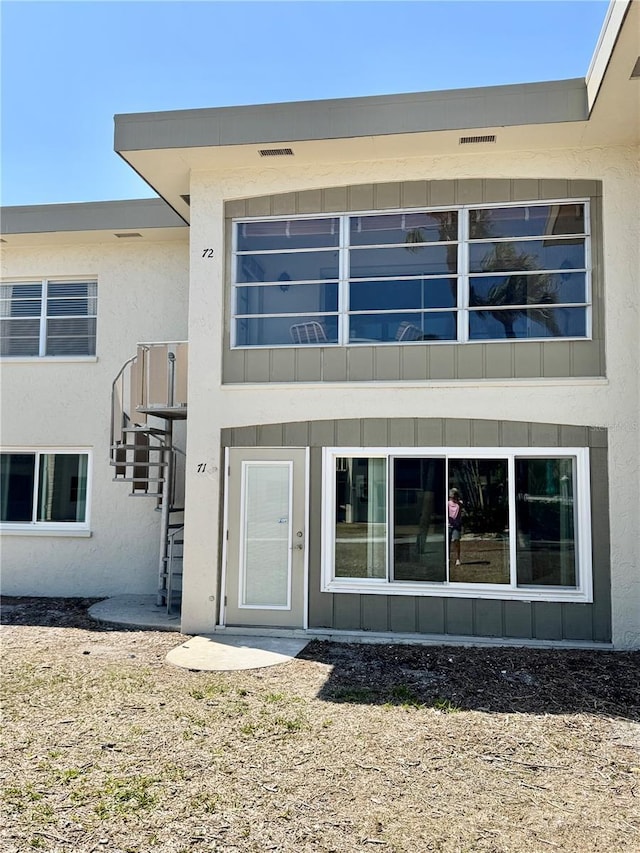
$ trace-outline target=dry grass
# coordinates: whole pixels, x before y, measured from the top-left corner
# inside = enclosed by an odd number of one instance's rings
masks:
[[[209,851],[386,851],[390,853],[536,851],[636,851],[640,849],[640,656],[636,654],[310,644],[300,658],[278,667],[234,673],[193,673],[166,665],[164,655],[184,638],[174,634],[90,628],[82,607],[54,605],[21,613],[3,628],[3,766],[4,808],[0,844],[4,853],[29,850],[125,853]]]

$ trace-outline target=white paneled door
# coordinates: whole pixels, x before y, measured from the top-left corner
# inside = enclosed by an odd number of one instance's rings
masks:
[[[225,625],[283,627],[304,627],[305,617],[307,546],[307,449],[230,448],[228,457],[229,463],[226,502],[227,529],[225,587]]]

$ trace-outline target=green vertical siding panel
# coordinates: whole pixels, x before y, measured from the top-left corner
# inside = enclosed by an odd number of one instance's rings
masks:
[[[387,419],[367,419],[363,421],[363,440],[364,446],[371,447],[386,447],[391,445],[388,439]]]
[[[457,204],[476,204],[481,203],[483,194],[483,183],[482,179],[468,179],[457,181]]]
[[[504,637],[515,638],[530,639],[533,635],[533,612],[532,603],[527,601],[504,601]]]
[[[542,347],[543,363],[543,376],[548,377],[556,377],[569,376],[571,371],[571,348],[572,344],[569,342],[555,342],[545,342]]]
[[[332,419],[326,421],[313,421],[310,425],[310,434],[309,438],[310,446],[316,448],[336,446],[335,423]]]
[[[230,384],[237,383],[241,383],[245,381],[245,351],[239,350],[235,350],[231,351],[226,349],[223,356],[224,366],[224,382]]]
[[[500,637],[504,635],[503,618],[503,602],[496,600],[481,599],[474,602],[474,632],[476,636],[495,637]]]
[[[416,620],[416,601],[414,597],[404,596],[389,596],[388,602],[389,620],[389,629],[394,632],[414,633],[417,629]]]
[[[585,427],[564,425],[560,427],[560,434],[559,443],[561,447],[584,447],[588,446],[588,439],[587,430]]]
[[[594,340],[592,341],[576,341],[571,344],[572,363],[571,372],[571,376],[581,377],[604,376],[602,353],[604,343],[600,340]]]
[[[433,206],[455,204],[456,198],[456,182],[452,180],[440,180],[430,182],[430,204]]]
[[[228,447],[232,445],[233,430],[229,428],[223,428],[220,433],[221,437],[221,443],[222,447]]]
[[[271,215],[271,200],[269,196],[261,196],[263,197],[250,198],[246,199],[246,216],[252,217],[263,216],[267,216]]]
[[[470,345],[460,346],[456,354],[457,358],[457,364],[456,373],[458,378],[470,379],[483,378],[485,371],[484,358],[485,345],[469,344]]]
[[[257,447],[257,427],[253,426],[247,426],[233,429],[232,438],[232,446],[237,447]]]
[[[498,421],[484,420],[473,420],[471,423],[471,445],[478,447],[498,447],[500,438],[500,430]]]
[[[361,630],[361,610],[360,595],[343,593],[333,595],[333,627],[337,630]]]
[[[596,195],[599,191],[600,184],[598,181],[590,180],[569,180],[569,190],[568,195],[571,197],[586,197]]]
[[[532,179],[517,179],[512,181],[512,201],[519,201],[536,200],[539,196],[539,184],[538,180]]]
[[[401,203],[400,183],[390,183],[376,184],[374,190],[374,207],[377,209],[391,208],[396,209],[400,207]]]
[[[576,640],[593,641],[593,607],[589,604],[566,603],[562,605],[563,611],[563,622],[564,634],[563,638],[567,640]]]
[[[288,423],[284,424],[284,445],[291,447],[307,447],[309,444],[309,423],[305,421],[301,422]]]
[[[333,594],[321,592],[321,546],[322,532],[321,528],[322,510],[322,456],[320,448],[313,447],[310,452],[310,470],[309,475],[310,491],[308,541],[309,555],[309,627],[333,627]]]
[[[445,616],[444,599],[437,597],[424,597],[417,600],[417,631],[421,633],[432,634],[445,634]]]
[[[368,631],[385,632],[389,630],[388,609],[388,598],[384,596],[372,595],[362,595],[362,629]]]
[[[485,348],[485,378],[511,378],[514,374],[514,347],[519,344],[502,343],[497,344],[487,344]]]
[[[444,446],[444,421],[438,417],[431,419],[418,419],[416,423],[416,446],[421,447],[430,447],[439,448]]]
[[[400,375],[402,380],[424,380],[428,378],[430,374],[429,367],[429,348],[426,346],[407,346],[400,348]]]
[[[412,181],[410,182],[404,182],[401,186],[401,194],[402,192],[401,203],[402,207],[410,208],[419,207],[424,207],[428,206],[428,185],[426,181]]]
[[[291,348],[285,349],[274,349],[270,351],[270,361],[268,352],[264,352],[259,353],[270,365],[270,381],[275,383],[282,382],[293,382],[296,378],[296,350]]]
[[[559,440],[559,426],[552,424],[537,424],[531,424],[531,447],[554,447],[558,446]]]
[[[561,640],[563,636],[562,613],[562,604],[558,602],[533,602],[533,616],[534,638],[541,640]]]
[[[456,358],[455,360],[456,349],[455,345],[435,345],[430,348],[429,356],[430,362],[430,370],[428,378],[436,380],[447,380],[456,378]]]
[[[300,382],[316,382],[322,380],[322,364],[323,352],[322,348],[315,347],[295,349],[296,359],[296,379]]]
[[[447,598],[445,601],[445,629],[447,634],[466,636],[474,634],[473,619],[473,605],[474,603],[472,599],[465,599]]]
[[[566,180],[556,179],[542,179],[540,182],[540,197],[543,199],[562,199],[567,198],[569,194],[568,189],[568,183]]]
[[[467,447],[471,445],[471,422],[464,419],[445,419],[445,445],[449,447]]]
[[[354,347],[349,350],[347,359],[348,365],[348,376],[350,381],[365,381],[374,379],[374,351],[373,347]]]
[[[298,213],[302,214],[311,213],[316,213],[322,210],[322,190],[306,190],[298,193],[297,202]]]
[[[591,520],[593,549],[592,554],[593,589],[594,596],[593,607],[593,640],[610,642],[612,630],[611,619],[610,541],[609,512],[609,489],[607,456],[608,452],[606,448],[592,447],[590,453],[591,500],[592,504]],[[595,435],[604,435],[606,440],[606,431]]]
[[[345,419],[336,421],[336,446],[340,447],[349,446],[359,447],[362,446],[362,422],[358,419]]]
[[[246,210],[246,199],[238,199],[236,200],[232,200],[225,202],[224,209],[224,215],[226,219],[237,218],[245,216]]]
[[[485,179],[483,182],[483,196],[482,201],[489,203],[506,202],[510,200],[511,192],[511,183],[509,179]]]
[[[296,213],[297,200],[296,193],[292,192],[275,195],[272,198],[272,215],[295,215]]]
[[[263,447],[283,447],[284,432],[282,424],[268,424],[257,427],[257,445]]]
[[[514,376],[517,378],[525,378],[540,377],[542,374],[542,344],[537,342],[530,342],[521,341],[513,345],[514,355]]]
[[[327,382],[334,381],[345,381],[347,378],[347,349],[344,347],[337,347],[333,348],[326,348],[322,350],[323,356],[323,362],[322,379]]]
[[[415,419],[405,418],[397,418],[388,420],[388,428],[389,446],[394,447],[411,447],[415,446]]]
[[[501,435],[500,446],[507,447],[525,447],[529,445],[529,441],[530,429],[527,423],[513,421],[515,422],[501,422],[500,431]]]
[[[258,382],[265,382],[269,381],[270,373],[270,350],[246,350],[246,370],[245,381],[249,383]]]
[[[589,427],[587,430],[589,447],[594,448],[608,448],[608,430],[603,427]]]
[[[400,347],[384,347],[374,351],[374,375],[376,380],[381,381],[394,381],[400,379]]]
[[[323,212],[338,213],[349,209],[348,206],[347,187],[335,187],[322,190],[323,198]]]
[[[373,184],[364,184],[350,187],[348,191],[348,205],[346,209],[350,211],[366,211],[374,209],[374,188]]]

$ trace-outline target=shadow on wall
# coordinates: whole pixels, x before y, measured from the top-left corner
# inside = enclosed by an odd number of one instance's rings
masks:
[[[313,641],[299,654],[299,658],[328,664],[333,668],[318,697],[322,700],[335,703],[391,705],[434,708],[444,713],[472,710],[496,713],[565,714],[585,713],[620,717],[640,721],[640,652],[618,652],[552,649],[498,648],[404,645],[347,644]]]

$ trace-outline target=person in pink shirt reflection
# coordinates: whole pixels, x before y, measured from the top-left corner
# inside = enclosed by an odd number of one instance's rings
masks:
[[[462,526],[462,521],[464,509],[458,488],[452,488],[449,493],[448,508],[448,523],[450,554],[450,559],[455,559],[455,566],[461,566],[460,557]]]

